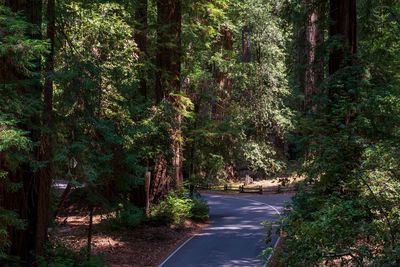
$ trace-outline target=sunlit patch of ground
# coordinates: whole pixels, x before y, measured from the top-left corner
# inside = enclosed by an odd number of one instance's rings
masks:
[[[196,234],[208,225],[204,223],[199,223],[187,220],[183,228],[160,226],[140,225],[134,228],[112,231],[106,229],[99,223],[107,216],[95,215],[93,221],[92,254],[97,255],[104,254],[108,264],[114,267],[120,266],[124,267],[143,266],[157,266],[177,247],[189,238]],[[87,232],[89,221],[89,216],[84,208],[78,215],[75,210],[73,215],[64,214],[56,219],[58,225],[50,230],[51,238],[61,241],[63,245],[77,252],[87,246]]]

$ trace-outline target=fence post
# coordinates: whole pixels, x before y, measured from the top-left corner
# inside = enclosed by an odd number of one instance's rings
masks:
[[[259,186],[259,194],[263,194],[263,191],[262,186],[263,185]]]
[[[281,193],[281,185],[279,185],[278,184],[277,193]]]
[[[225,184],[224,187],[224,191],[227,191],[228,189],[227,184]]]

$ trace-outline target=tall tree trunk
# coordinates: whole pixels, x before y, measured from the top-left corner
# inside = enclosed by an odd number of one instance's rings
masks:
[[[1,198],[4,198],[4,207],[9,210],[15,210],[21,218],[27,220],[27,226],[25,230],[9,229],[9,234],[11,245],[9,253],[12,255],[19,256],[26,266],[32,266],[34,259],[34,253],[42,251],[41,245],[36,244],[37,231],[40,227],[40,236],[45,235],[47,224],[43,224],[37,220],[38,214],[41,214],[42,210],[38,210],[38,198],[40,194],[40,176],[39,172],[34,172],[28,162],[26,162],[19,164],[15,171],[11,171],[7,163],[5,165],[9,180],[15,183],[19,183],[23,185],[17,192],[8,192],[3,190]],[[42,87],[38,76],[33,78],[27,76],[14,66],[11,61],[6,57],[2,58],[4,64],[0,64],[0,75],[2,84],[10,84],[18,82],[18,85],[12,90],[16,90],[21,97],[28,96],[40,100],[42,91]],[[6,0],[3,4],[14,12],[23,12],[26,17],[28,22],[40,28],[42,20],[42,0],[36,0],[28,1],[20,0]],[[40,142],[40,132],[36,128],[40,125],[39,118],[39,114],[35,114],[30,117],[28,122],[18,125],[20,128],[29,132],[29,137],[34,144]],[[41,30],[30,33],[30,38],[35,39],[41,39]],[[40,149],[35,147],[32,157],[36,160],[40,160]],[[40,56],[35,61],[36,66],[30,70],[36,72],[40,72]]]
[[[352,82],[356,79],[358,74],[354,68],[347,68],[354,65],[355,54],[357,50],[356,27],[356,0],[330,0],[330,19],[331,23],[329,31],[330,38],[335,40],[339,45],[331,49],[329,57],[329,70],[331,85],[329,86],[328,97],[332,104],[328,103],[328,107],[332,108],[331,114],[337,113],[337,108],[338,102],[344,95],[347,99],[348,103],[339,105],[347,109],[340,111],[344,113],[336,116],[343,116],[344,124],[347,127],[353,115],[351,102],[356,102],[355,96],[348,90],[353,86],[359,86]],[[337,169],[336,173],[349,173],[350,170],[357,172],[360,165],[362,148],[354,139],[349,138],[345,141],[345,149],[341,149],[341,159],[348,164],[342,164],[342,171]],[[345,175],[343,177],[337,178],[326,187],[326,192],[329,193],[333,190],[338,190],[342,193],[344,189],[342,182],[350,178]],[[342,118],[336,118],[335,121],[338,122],[337,127],[343,123]],[[346,128],[342,131],[349,131]]]
[[[331,75],[338,71],[344,66],[352,64],[351,60],[351,56],[357,52],[356,35],[356,0],[330,0],[330,17],[332,24],[330,27],[330,37],[339,37],[344,47],[337,47],[332,49],[330,54],[329,61],[329,74]]]
[[[159,103],[164,98],[169,97],[170,93],[176,93],[180,92],[181,57],[182,57],[181,48],[181,0],[159,0],[157,3],[158,36],[157,70],[156,77],[156,103]]]
[[[357,51],[357,46],[356,31],[357,27],[356,6],[356,0],[330,0],[330,17],[332,24],[330,27],[330,38],[339,38],[340,45],[331,50],[329,60],[329,74],[333,75],[338,71],[344,67],[353,65],[354,56]],[[330,87],[328,94],[329,98],[332,99],[335,92],[339,89],[335,87]],[[348,125],[352,115],[352,111],[349,110],[345,119],[345,125]],[[348,90],[348,88],[343,88],[344,90]]]
[[[156,63],[157,67],[156,80],[156,103],[160,103],[163,100],[167,100],[178,108],[179,102],[179,96],[171,95],[181,93],[181,60],[182,56],[181,45],[181,36],[182,4],[181,0],[157,0],[157,17],[158,23],[157,42],[158,42]],[[172,173],[172,178],[177,186],[180,186],[183,182],[182,166],[181,121],[181,116],[178,112],[172,119],[170,132],[173,139],[172,150],[174,155],[172,161],[173,170]],[[155,168],[153,172],[151,199],[155,199],[161,194],[169,189],[171,181],[165,170],[161,170],[166,168],[166,163],[161,154],[157,160]]]
[[[44,251],[43,244],[45,243],[47,236],[48,216],[48,212],[50,196],[50,189],[52,181],[52,142],[50,129],[52,129],[52,113],[53,91],[53,82],[52,80],[54,68],[54,48],[55,26],[55,0],[48,0],[47,7],[47,17],[48,21],[47,30],[47,37],[50,41],[50,49],[49,53],[46,57],[46,67],[45,65],[46,77],[44,87],[44,103],[42,115],[42,126],[44,129],[41,136],[40,161],[46,162],[46,166],[42,167],[40,170],[39,192],[38,201],[37,223],[36,232],[36,255],[43,255]]]
[[[146,100],[147,96],[147,72],[145,67],[147,59],[147,9],[148,5],[147,0],[138,1],[138,6],[135,12],[136,27],[135,28],[135,41],[138,47],[139,51],[139,62],[143,65],[140,69],[140,83],[139,92]]]
[[[299,90],[299,91],[304,92],[305,90],[305,81],[304,77],[306,76],[305,74],[305,70],[304,66],[306,65],[305,57],[306,51],[306,33],[305,29],[302,25],[298,25],[297,32],[297,36],[296,41],[297,45],[296,52],[295,69],[296,73],[296,83]]]
[[[220,88],[219,93],[220,100],[217,104],[215,112],[215,116],[217,121],[221,122],[225,120],[225,115],[231,101],[232,91],[232,80],[228,78],[228,74],[217,69],[216,71],[217,75],[217,79]],[[221,46],[223,50],[223,58],[226,60],[230,60],[230,54],[233,50],[233,33],[231,29],[224,27],[221,32]],[[233,144],[233,139],[232,135],[229,135],[228,138],[229,145],[228,149],[229,159],[229,163],[226,164],[225,168],[227,175],[227,179],[231,180],[235,179],[235,170],[236,168],[234,159]]]
[[[251,61],[251,28],[247,25],[243,27],[242,32],[242,61],[246,63]]]
[[[139,89],[139,93],[146,101],[147,97],[147,76],[146,63],[148,59],[147,50],[147,33],[148,27],[147,18],[148,0],[143,0],[139,1],[137,7],[135,11],[135,19],[136,23],[135,28],[135,41],[138,47],[139,51],[139,61],[142,65],[139,70],[140,80]],[[147,193],[145,184],[138,184],[131,188],[130,195],[130,202],[134,205],[141,208],[145,208],[146,207],[148,191]],[[147,163],[143,161],[141,164],[144,167],[148,168]],[[143,176],[145,176],[145,172],[143,172]],[[135,177],[132,179],[136,179]]]
[[[318,5],[317,13],[317,17],[318,21],[316,25],[317,50],[316,63],[316,83],[317,85],[324,81],[325,77],[325,59],[324,61],[325,54],[325,27],[326,15],[325,2],[323,2]]]
[[[315,5],[314,0],[312,0],[308,3],[306,35],[307,45],[307,60],[305,76],[304,97],[304,111],[308,111],[311,110],[312,95],[315,91],[315,83],[316,79],[315,66],[316,44],[317,31],[316,26],[316,18]]]

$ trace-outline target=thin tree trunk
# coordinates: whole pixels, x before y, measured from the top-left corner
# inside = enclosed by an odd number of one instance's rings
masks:
[[[146,202],[145,207],[145,211],[146,217],[149,217],[150,213],[150,187],[151,177],[151,173],[150,171],[146,171],[145,176],[146,181],[145,182],[145,198]]]
[[[138,5],[135,12],[135,18],[136,22],[135,29],[135,41],[138,47],[139,51],[139,61],[142,65],[139,70],[140,79],[139,90],[139,94],[144,98],[145,102],[147,98],[147,76],[146,63],[148,59],[147,48],[147,33],[148,27],[147,18],[148,0],[143,0],[138,2]],[[146,189],[144,184],[140,184],[130,189],[130,202],[134,205],[141,208],[146,208]],[[142,166],[145,167],[145,165],[142,161]]]
[[[145,65],[147,60],[147,9],[148,5],[147,0],[138,0],[138,6],[135,13],[135,19],[137,24],[135,28],[135,41],[137,44],[139,51],[139,62],[144,65],[140,69],[139,73],[140,77],[140,83],[139,92],[146,100],[147,96],[147,73]]]
[[[87,260],[90,261],[91,255],[91,246],[93,223],[93,215],[94,207],[91,203],[89,209],[89,221],[88,230],[87,247]]]
[[[242,32],[242,61],[246,63],[250,62],[251,60],[251,31],[250,27],[246,25],[246,26],[243,27]]]
[[[36,255],[44,255],[44,245],[47,238],[48,220],[48,212],[50,197],[50,189],[52,181],[52,142],[50,129],[51,129],[52,118],[53,86],[52,79],[54,68],[54,48],[55,26],[55,0],[48,0],[47,7],[47,17],[48,21],[47,30],[47,37],[50,41],[50,51],[46,58],[46,67],[45,65],[46,77],[44,87],[44,103],[42,117],[42,127],[45,129],[42,131],[40,153],[40,160],[46,162],[46,166],[42,167],[40,170],[39,194],[38,203],[37,221],[36,236]]]
[[[315,6],[314,0],[309,1],[307,16],[308,18],[306,30],[307,50],[307,59],[305,80],[304,93],[304,111],[307,111],[313,108],[311,106],[312,104],[312,96],[315,91],[315,83],[316,79],[315,74],[315,68],[314,63],[315,65],[316,43],[316,19]]]
[[[305,51],[306,37],[306,33],[305,29],[302,25],[298,25],[297,33],[297,37],[296,41],[297,45],[296,52],[296,61],[295,65],[296,75],[296,83],[298,87],[299,91],[304,92],[305,90],[305,78],[304,80],[305,74],[304,68],[305,64]]]
[[[66,189],[64,190],[62,195],[61,198],[60,202],[55,212],[54,213],[54,218],[58,217],[63,208],[66,201],[67,200],[70,193],[72,189],[72,186],[70,182],[67,185]]]
[[[317,50],[316,63],[317,64],[315,72],[316,72],[316,83],[317,85],[323,82],[325,78],[325,59],[324,61],[325,53],[325,24],[326,16],[325,3],[323,2],[319,4],[317,12],[318,12],[317,16],[318,22],[316,25]]]
[[[219,95],[221,99],[217,104],[216,112],[216,120],[220,122],[224,121],[227,110],[231,101],[232,89],[232,80],[228,78],[227,73],[217,70],[217,78],[219,85],[222,90],[219,91]],[[226,60],[230,60],[230,54],[233,49],[233,34],[232,30],[224,27],[221,32],[221,46],[224,53],[228,54],[222,57]],[[226,165],[225,168],[227,175],[228,180],[235,180],[235,170],[236,168],[234,159],[233,144],[233,139],[231,135],[229,135],[228,140],[229,144],[228,151],[229,161]]]

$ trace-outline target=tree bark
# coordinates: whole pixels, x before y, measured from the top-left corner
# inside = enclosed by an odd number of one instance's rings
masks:
[[[221,90],[218,91],[217,96],[219,93],[220,100],[217,104],[215,111],[215,115],[216,121],[221,122],[225,121],[225,115],[231,101],[232,91],[232,80],[228,77],[227,73],[221,71],[217,69],[216,72],[217,76],[217,80]],[[221,31],[221,45],[223,52],[228,54],[223,55],[223,60],[230,60],[230,54],[233,49],[233,34],[232,30],[225,27],[223,27]],[[233,142],[233,138],[231,134],[228,137],[229,146],[228,144],[228,150],[229,162],[225,166],[226,171],[228,180],[234,180],[236,175],[235,174],[236,167],[234,159]],[[249,54],[249,51],[245,52]],[[249,43],[246,44],[249,45]],[[249,57],[249,55],[246,56]]]
[[[135,29],[135,41],[138,47],[139,51],[139,61],[142,65],[139,72],[140,78],[139,92],[141,96],[143,96],[146,100],[147,96],[147,72],[145,67],[147,59],[147,9],[148,5],[147,0],[138,1],[138,6],[135,13],[136,26]]]
[[[356,29],[357,25],[356,20],[356,0],[330,0],[330,17],[332,24],[330,27],[330,37],[339,37],[344,47],[337,47],[332,49],[330,53],[329,64],[329,74],[331,75],[338,71],[344,66],[348,66],[352,64],[351,60],[352,60],[351,56],[357,52],[356,33]]]
[[[316,69],[316,84],[319,84],[323,82],[325,78],[325,59],[324,61],[325,53],[325,24],[326,16],[325,3],[323,2],[319,4],[317,11],[317,17],[318,21],[316,25],[317,50],[316,63],[317,64]]]
[[[250,27],[246,25],[246,26],[243,27],[242,32],[242,61],[245,63],[247,63],[251,61],[251,31]]]
[[[158,37],[158,51],[157,55],[156,92],[156,103],[160,103],[162,99],[168,97],[170,93],[175,93],[180,92],[181,59],[182,55],[181,50],[181,0],[158,0],[157,3],[158,26],[159,28],[157,33]]]
[[[135,28],[135,41],[138,47],[139,51],[139,61],[142,65],[139,70],[140,79],[139,86],[139,94],[144,98],[145,102],[147,98],[147,78],[146,63],[148,59],[147,50],[147,33],[148,27],[147,20],[147,16],[148,0],[143,0],[138,2],[138,5],[135,12],[135,19],[136,23]],[[134,205],[141,208],[146,208],[146,193],[144,184],[136,184],[130,191],[130,202]],[[140,164],[143,166],[146,164]],[[135,177],[132,179],[136,179]]]
[[[49,53],[46,57],[46,67],[45,65],[46,77],[44,87],[44,103],[42,115],[42,125],[43,129],[41,137],[40,157],[40,161],[46,162],[46,165],[40,169],[40,174],[37,218],[36,237],[36,255],[44,255],[44,250],[43,245],[47,238],[48,219],[49,215],[48,212],[50,197],[50,189],[52,181],[52,140],[51,136],[52,120],[53,85],[54,57],[55,18],[55,0],[48,0],[47,7],[47,17],[48,21],[47,30],[47,37],[50,41],[50,49]]]
[[[37,220],[42,211],[38,209],[38,205],[40,194],[40,176],[39,172],[34,172],[28,162],[20,163],[14,172],[9,168],[8,163],[3,162],[4,170],[8,172],[8,180],[15,183],[19,183],[23,185],[21,189],[16,192],[10,192],[3,190],[1,198],[4,198],[4,208],[10,210],[14,210],[19,214],[20,218],[27,220],[27,226],[25,230],[18,230],[11,227],[8,230],[11,243],[10,250],[8,251],[10,255],[19,256],[26,266],[32,266],[34,261],[34,253],[42,251],[42,244],[37,244],[36,239],[38,235],[42,236],[47,231],[47,219],[45,224]],[[40,100],[42,89],[39,78],[28,77],[14,66],[9,58],[3,56],[0,68],[1,84],[8,85],[18,82],[18,85],[13,88],[22,97],[29,95],[31,97]],[[14,12],[23,12],[26,17],[28,22],[35,25],[39,30],[42,22],[42,0],[36,0],[28,1],[20,0],[6,0],[3,4]],[[18,127],[29,132],[29,138],[34,143],[38,143],[41,138],[40,131],[36,129],[40,125],[39,114],[34,114],[29,119],[27,123],[20,123]],[[29,33],[29,37],[33,39],[41,39],[41,30]],[[38,73],[40,70],[40,56],[33,61],[37,65],[30,70]],[[36,146],[31,156],[36,160],[40,160],[40,150]]]
[[[307,46],[307,59],[304,92],[304,111],[312,110],[312,96],[315,91],[315,85],[316,79],[315,66],[316,44],[317,33],[316,24],[316,18],[315,5],[314,0],[312,0],[308,3],[307,20],[306,34]]]
[[[87,245],[87,261],[90,261],[91,255],[91,243],[92,239],[93,225],[93,218],[94,206],[91,204],[90,203],[89,210],[89,223],[88,228]]]
[[[157,0],[157,16],[158,24],[157,41],[158,51],[156,61],[157,68],[156,79],[156,103],[160,103],[162,100],[166,100],[178,108],[180,97],[172,94],[177,94],[181,92],[181,57],[182,59],[181,38],[182,4],[181,0]],[[182,155],[181,115],[178,111],[172,119],[170,132],[173,139],[172,150],[174,155],[172,161],[172,178],[178,188],[183,183],[182,162]],[[151,196],[154,200],[162,191],[167,191],[171,182],[165,171],[156,168],[163,168],[167,167],[161,163],[166,163],[163,159],[159,158],[155,168],[152,184],[152,189],[159,192],[151,192]]]
[[[305,28],[301,25],[298,25],[297,32],[297,36],[296,41],[297,45],[296,50],[296,59],[295,63],[296,77],[296,83],[298,87],[299,91],[304,92],[305,90],[305,81],[304,77],[306,76],[305,73],[304,66],[306,62],[305,60],[306,48],[306,32]]]

